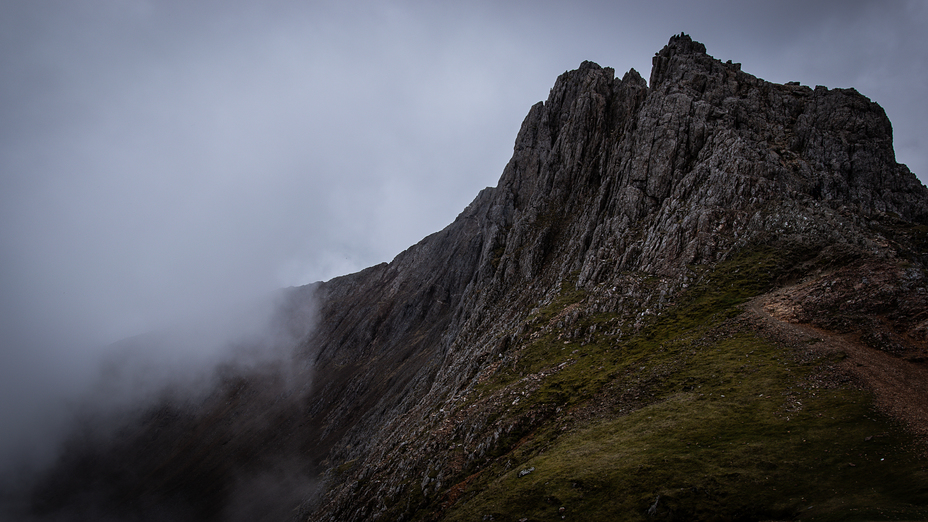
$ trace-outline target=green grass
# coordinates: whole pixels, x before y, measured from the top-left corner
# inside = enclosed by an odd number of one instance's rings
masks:
[[[533,409],[555,412],[501,441],[463,496],[446,514],[446,520],[542,520],[735,520],[928,520],[928,472],[911,436],[872,409],[872,396],[852,388],[812,389],[808,376],[821,361],[799,362],[790,351],[765,340],[727,320],[740,314],[739,304],[764,291],[790,267],[808,256],[764,246],[746,250],[701,276],[687,296],[636,335],[622,341],[597,334],[589,345],[564,344],[553,331],[526,343],[518,362],[488,381],[480,393],[490,393],[517,382],[520,376],[570,361],[566,367],[544,378],[539,389],[499,415],[513,420]],[[530,321],[538,331],[567,306],[587,298],[585,293],[566,283],[560,296]],[[619,321],[616,316],[602,314],[581,320],[580,327]],[[535,471],[521,478],[518,471],[531,468]],[[655,517],[646,513],[657,499]]]
[[[511,368],[498,374],[479,388],[480,393],[488,393],[514,383],[522,376],[554,368],[565,362],[567,366],[547,378],[532,400],[524,402],[512,412],[524,411],[539,403],[569,406],[587,400],[620,374],[638,366],[673,362],[679,358],[677,351],[688,346],[708,329],[741,312],[736,306],[767,289],[777,270],[783,266],[784,254],[770,247],[758,247],[722,264],[696,284],[680,305],[671,308],[652,320],[652,324],[638,335],[620,342],[607,335],[598,334],[586,345],[573,341],[567,343],[559,337],[560,331],[549,332],[536,339],[528,340],[517,361]],[[526,322],[534,327],[526,337],[542,329],[561,312],[573,304],[582,304],[588,293],[575,287],[575,279],[563,282],[560,295]],[[602,332],[616,325],[628,327],[616,314],[597,314],[582,320],[572,327],[584,330],[596,324]]]
[[[776,347],[743,333],[695,356],[659,390],[661,399],[628,415],[613,415],[557,437],[546,451],[539,451],[540,444],[526,444],[508,456],[511,470],[492,469],[472,489],[472,495],[450,512],[447,520],[481,520],[484,515],[493,515],[494,520],[554,520],[561,506],[576,520],[646,520],[646,512],[659,495],[658,513],[662,519],[791,519],[818,520],[885,519],[880,512],[916,519],[928,519],[928,475],[923,462],[908,451],[913,442],[900,429],[872,411],[869,395],[852,389],[808,390],[794,387],[811,368],[792,362]],[[786,407],[788,397],[799,398],[803,407],[795,412]],[[518,471],[532,467],[536,471],[519,479]],[[551,436],[540,429],[539,441]]]

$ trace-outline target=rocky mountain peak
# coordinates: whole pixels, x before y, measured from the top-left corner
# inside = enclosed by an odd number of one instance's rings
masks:
[[[682,63],[690,63],[704,57],[709,58],[706,54],[706,49],[704,45],[691,39],[688,35],[682,33],[678,35],[674,35],[663,49],[656,53],[652,60],[652,68],[650,84],[653,88],[674,76],[672,71]]]
[[[400,255],[393,263],[414,280],[432,280],[440,290],[453,280],[455,291],[448,293],[447,323],[441,322],[441,341],[417,352],[424,359],[399,366],[417,376],[402,392],[407,399],[389,406],[407,412],[440,408],[455,410],[454,399],[465,395],[514,356],[527,317],[562,294],[567,286],[586,293],[585,302],[558,324],[572,323],[585,314],[638,312],[638,319],[625,319],[640,328],[642,318],[669,305],[705,267],[715,266],[749,245],[768,244],[803,251],[832,248],[842,252],[881,251],[880,240],[867,229],[866,221],[889,213],[914,222],[925,222],[928,192],[904,166],[895,162],[891,145],[891,129],[882,110],[856,91],[771,84],[741,71],[740,65],[713,59],[701,44],[678,34],[655,56],[650,88],[634,69],[617,79],[613,70],[588,61],[558,77],[546,101],[534,105],[525,118],[497,187],[484,190],[452,225]],[[368,463],[387,458],[390,449],[411,440],[401,423],[373,414],[351,441],[378,440]],[[496,443],[470,428],[463,428],[465,443],[484,448],[473,455],[481,455]],[[438,466],[428,452],[412,451],[401,466]],[[336,489],[330,498],[346,511],[354,492]],[[351,450],[335,453],[344,461],[363,457],[352,441]],[[423,492],[442,487],[424,479]],[[376,389],[382,398],[401,392]],[[442,443],[428,436],[420,444]],[[388,429],[370,431],[386,420]],[[391,493],[373,488],[373,497]],[[657,278],[649,283],[633,274]]]
[[[209,482],[209,499],[223,499],[238,478],[215,463],[238,459],[254,469],[282,461],[322,480],[324,493],[291,511],[311,520],[437,520],[457,508],[457,519],[519,519],[514,509],[552,515],[561,503],[628,506],[641,516],[688,519],[719,510],[721,518],[786,519],[795,513],[773,510],[770,498],[761,508],[721,505],[712,498],[740,498],[734,493],[703,498],[705,488],[743,488],[740,472],[702,470],[718,463],[699,460],[699,473],[682,478],[652,479],[667,463],[644,459],[634,470],[618,462],[595,477],[544,458],[571,452],[596,422],[621,423],[647,408],[665,405],[674,417],[665,421],[639,420],[643,438],[706,406],[707,395],[742,394],[734,407],[771,393],[792,398],[801,387],[778,369],[809,373],[785,354],[810,342],[785,343],[751,321],[773,321],[754,300],[755,319],[742,319],[743,305],[776,287],[785,291],[769,301],[786,318],[835,317],[815,323],[823,328],[841,328],[911,358],[928,357],[928,274],[928,190],[893,155],[891,126],[881,108],[854,90],[769,83],[706,54],[705,46],[680,33],[655,55],[649,84],[633,69],[617,79],[613,70],[588,61],[558,77],[547,99],[529,109],[497,186],[483,190],[452,224],[399,254],[392,262],[292,292],[291,303],[315,303],[316,328],[299,341],[295,366],[312,367],[311,387],[293,396],[240,392],[248,386],[218,390],[208,408],[183,413],[183,426],[163,416],[146,420],[165,432],[186,434],[179,450],[160,438],[162,455],[192,454],[190,462],[139,461],[157,470],[160,483],[131,486],[151,497]],[[758,432],[732,431],[724,418],[697,416],[666,436],[676,441],[708,425],[758,451],[745,465],[745,477],[774,475],[761,448],[774,447],[796,407],[770,414],[764,402]],[[574,454],[616,444],[632,449],[637,440],[606,438]],[[503,502],[508,488],[517,489],[537,503]],[[259,412],[264,424],[242,423],[240,412]],[[678,461],[700,458],[685,447],[669,455]],[[138,440],[119,447],[131,449],[153,439],[140,427]],[[246,383],[260,390],[265,377],[245,376]],[[619,486],[612,476],[635,476],[634,484]],[[783,488],[799,475],[789,472],[778,479]],[[767,357],[762,364],[747,364],[754,353]],[[206,500],[196,500],[199,512],[211,512]],[[678,507],[662,511],[661,497]],[[86,480],[75,472],[78,491]],[[489,512],[469,512],[475,504]]]

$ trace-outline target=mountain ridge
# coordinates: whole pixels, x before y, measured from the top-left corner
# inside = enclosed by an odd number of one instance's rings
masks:
[[[795,411],[793,381],[781,367],[808,373],[807,362],[828,366],[832,352],[807,355],[754,332],[739,305],[790,283],[804,282],[803,292],[781,298],[794,320],[849,332],[915,365],[928,355],[928,326],[925,266],[928,261],[928,191],[892,154],[892,126],[879,106],[854,90],[768,83],[706,54],[706,47],[681,33],[654,56],[649,85],[634,69],[616,79],[614,70],[588,61],[558,77],[547,99],[529,109],[497,186],[484,189],[452,223],[386,262],[333,280],[290,290],[288,310],[312,309],[316,327],[297,343],[293,365],[306,368],[304,387],[289,400],[268,400],[281,385],[273,377],[246,373],[218,387],[214,400],[235,403],[241,415],[275,421],[222,420],[195,408],[176,432],[181,441],[194,432],[217,434],[198,451],[157,464],[166,473],[160,485],[141,483],[126,498],[143,493],[156,497],[211,481],[201,500],[186,499],[199,519],[237,519],[221,506],[242,491],[225,471],[215,472],[215,459],[227,458],[252,475],[285,461],[290,472],[271,489],[288,487],[286,498],[303,498],[298,508],[280,506],[275,516],[320,520],[391,520],[472,519],[480,509],[484,520],[535,519],[562,513],[569,497],[572,512],[586,512],[589,518],[713,519],[705,509],[728,510],[715,518],[795,517],[801,501],[773,496],[725,504],[732,487],[722,470],[707,483],[685,477],[641,480],[646,487],[621,486],[625,496],[606,512],[581,498],[584,493],[606,507],[596,488],[618,488],[624,479],[549,491],[532,477],[544,476],[561,488],[600,480],[573,470],[570,480],[557,474],[571,464],[535,468],[529,464],[581,447],[577,440],[602,423],[648,432],[637,411],[676,412],[705,399],[693,387],[723,386],[690,368],[700,365],[733,376],[747,371],[726,361],[762,353],[761,383],[789,398],[741,442],[780,448],[763,435]],[[847,384],[847,371],[834,369],[834,410],[859,413],[870,403]],[[722,426],[748,413],[730,404],[732,414],[692,423]],[[750,396],[732,376],[723,388],[745,400]],[[36,505],[55,505],[55,488],[47,486]],[[923,493],[912,493],[912,514],[928,505]],[[754,480],[755,466],[748,460],[735,469]],[[758,462],[776,467],[775,453],[759,453]],[[632,473],[618,465],[601,472],[609,477]],[[870,273],[881,274],[879,286],[859,282]],[[314,477],[299,491],[292,476]],[[921,470],[906,468],[905,477],[922,479]],[[802,420],[818,434],[818,417]],[[663,482],[687,483],[676,493]],[[679,448],[664,458],[683,458]],[[505,501],[507,488],[520,494]]]
[[[489,281],[487,293],[499,292],[497,283],[512,288],[525,283],[533,294],[531,281],[539,279],[547,258],[574,260],[559,267],[559,279],[579,269],[578,286],[609,279],[606,270],[654,272],[674,278],[685,274],[686,263],[713,262],[736,242],[744,243],[756,238],[735,237],[739,232],[795,234],[817,234],[821,243],[865,237],[856,231],[833,227],[835,210],[854,204],[861,213],[894,212],[922,223],[926,219],[925,190],[902,165],[880,166],[880,179],[858,175],[876,161],[887,161],[885,147],[892,131],[881,109],[854,91],[815,89],[799,86],[774,86],[740,71],[739,65],[722,63],[706,55],[704,47],[685,36],[677,36],[655,58],[650,92],[637,72],[631,71],[621,80],[612,80],[613,71],[588,62],[558,78],[547,102],[533,105],[516,139],[513,156],[495,189],[485,189],[454,223],[463,226],[482,214],[485,223],[476,280]],[[814,101],[811,120],[819,125],[808,131],[797,115],[794,132],[779,128],[765,137],[781,150],[744,151],[750,146],[738,135],[723,144],[723,154],[699,158],[706,145],[698,122],[674,121],[674,115],[696,113],[706,119],[729,120],[731,126],[746,128],[744,134],[756,133],[747,110],[712,89],[733,95],[751,88],[801,104],[806,100]],[[605,179],[620,179],[613,185],[579,201],[596,201],[590,207],[600,212],[611,205],[618,211],[610,230],[618,232],[655,214],[656,227],[668,234],[643,234],[638,243],[615,243],[624,234],[603,232],[603,219],[572,219],[573,230],[561,231],[545,220],[546,204],[568,215],[585,210],[571,208],[570,196]],[[821,112],[837,113],[844,105],[861,114],[859,127],[876,126],[873,134],[852,134],[855,162],[826,155],[816,143],[839,138],[812,131],[823,126]],[[453,390],[477,370],[463,361],[485,361],[496,346],[476,343],[464,333],[467,341],[449,347],[438,378]],[[589,150],[602,149],[606,125],[636,139],[637,145],[608,157],[598,157]],[[790,156],[832,162],[845,176],[816,176],[813,166],[789,164]],[[715,104],[690,103],[689,111],[671,110],[669,119],[660,111],[668,103],[677,108],[693,90],[715,100]],[[758,210],[785,192],[782,212],[745,212],[734,200],[746,201]],[[798,194],[826,207],[804,216],[790,203]],[[483,310],[489,299],[474,294],[463,298],[465,310]],[[643,129],[649,125],[688,136],[694,126],[696,137],[686,140]],[[428,260],[434,257],[405,251],[394,262],[408,270],[407,256]],[[765,154],[774,157],[773,167],[757,176],[758,161]],[[728,157],[736,157],[746,176],[722,168]],[[680,208],[687,197],[710,203],[696,210]],[[544,252],[546,244],[567,245],[568,254]],[[646,107],[645,100],[654,91],[665,98]],[[884,199],[875,198],[868,184],[880,184]],[[434,384],[429,394],[441,396],[452,392]],[[657,292],[668,295],[679,289],[669,282]],[[692,73],[694,61],[703,65],[708,74]],[[614,267],[603,267],[602,258],[618,259]],[[846,118],[833,125],[839,133],[847,125]],[[725,113],[712,113],[728,103],[731,108]],[[575,150],[558,149],[564,143],[575,144]],[[610,187],[619,203],[608,202]],[[358,456],[349,452],[342,459],[349,462]],[[572,238],[563,242],[551,237],[562,235]],[[434,235],[424,241],[424,249],[428,249]],[[470,324],[482,324],[477,313]],[[645,113],[636,121],[632,116],[638,111]],[[462,312],[462,330],[468,331]],[[540,291],[531,297],[544,299]],[[580,165],[578,170],[563,165]],[[687,168],[694,161],[702,164]]]

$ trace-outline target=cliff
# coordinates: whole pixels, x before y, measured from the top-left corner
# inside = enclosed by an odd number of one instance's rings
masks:
[[[129,499],[145,498],[148,506],[177,502],[200,519],[237,519],[228,499],[242,493],[240,476],[273,476],[274,491],[286,490],[273,515],[311,520],[536,520],[573,514],[583,519],[791,518],[816,503],[810,515],[839,516],[870,506],[894,505],[909,517],[928,510],[924,460],[909,448],[926,434],[921,385],[883,379],[857,367],[901,372],[917,380],[928,352],[928,236],[928,190],[893,156],[891,124],[880,107],[855,90],[768,83],[706,54],[704,46],[681,34],[655,55],[649,83],[633,69],[622,76],[588,61],[558,78],[546,101],[529,109],[497,187],[484,189],[454,222],[381,266],[289,292],[288,320],[306,320],[301,311],[311,302],[317,326],[298,341],[289,380],[280,380],[279,371],[234,373],[201,405],[148,410],[105,460],[134,463],[136,479],[110,500],[132,513]],[[64,478],[86,468],[66,463],[36,493],[37,510],[51,513],[68,505],[82,487]],[[878,467],[885,457],[897,463],[893,480]],[[161,456],[136,463],[140,447]],[[106,490],[111,471],[97,472]]]

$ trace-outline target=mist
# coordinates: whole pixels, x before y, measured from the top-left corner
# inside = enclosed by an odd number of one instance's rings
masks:
[[[742,63],[745,71],[770,81],[855,88],[883,106],[893,123],[897,160],[928,181],[928,103],[928,6],[923,2],[780,2],[773,5],[718,1],[694,4],[586,1],[577,3],[477,2],[453,6],[408,1],[333,3],[104,0],[4,2],[0,12],[0,278],[0,470],[39,469],[60,454],[60,445],[79,416],[131,411],[174,392],[174,400],[208,397],[221,367],[256,368],[286,360],[313,323],[309,314],[300,328],[283,336],[272,320],[280,289],[325,280],[391,259],[400,251],[451,222],[483,187],[496,185],[527,109],[545,97],[557,76],[588,59],[615,68],[619,76],[632,67],[648,78],[651,56],[681,30],[706,45],[709,55]],[[287,380],[312,379],[309,372]]]
[[[32,442],[32,452],[15,456],[0,479],[0,518],[7,520],[212,520],[282,520],[318,493],[318,479],[309,459],[301,460],[280,449],[294,444],[279,428],[282,419],[297,419],[312,382],[311,356],[300,343],[310,334],[317,319],[312,287],[283,289],[243,306],[228,306],[189,318],[160,330],[124,339],[106,347],[99,357],[95,377],[51,413],[47,439]]]

